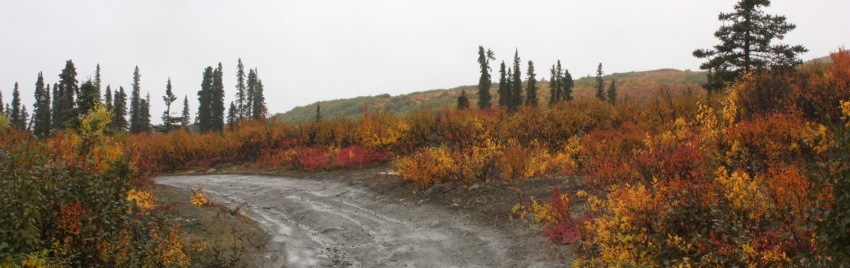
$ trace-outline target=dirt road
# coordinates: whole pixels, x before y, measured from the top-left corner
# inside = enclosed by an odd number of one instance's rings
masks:
[[[201,184],[212,199],[233,206],[240,204],[273,238],[263,251],[259,264],[266,267],[322,267],[326,266],[377,267],[551,267],[559,264],[535,254],[529,254],[530,250],[542,250],[539,237],[523,237],[529,233],[508,232],[476,219],[470,215],[425,202],[377,193],[362,185],[341,181],[267,176],[218,174],[214,175],[166,176],[157,178],[157,183],[183,188],[196,188]],[[536,249],[529,249],[529,239]]]

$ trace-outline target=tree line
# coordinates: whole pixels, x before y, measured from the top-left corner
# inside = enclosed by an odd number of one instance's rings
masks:
[[[188,95],[184,96],[182,112],[177,116],[171,106],[178,100],[174,94],[170,76],[166,82],[165,93],[162,98],[166,108],[161,117],[163,125],[155,126],[151,124],[150,104],[152,100],[149,91],[143,98],[141,92],[141,74],[138,66],[134,68],[132,86],[129,98],[122,85],[114,90],[108,85],[102,90],[101,71],[100,64],[96,66],[94,77],[80,83],[77,79],[77,69],[72,60],[67,60],[65,66],[59,75],[59,81],[52,86],[45,82],[42,71],[38,73],[35,84],[33,109],[31,115],[21,101],[19,84],[15,81],[11,102],[5,104],[5,108],[0,110],[0,115],[8,118],[11,126],[24,131],[28,131],[38,137],[47,137],[54,131],[79,128],[80,118],[90,112],[98,105],[104,105],[113,116],[108,124],[109,131],[116,133],[169,132],[180,128],[189,129],[193,126],[191,122]],[[225,124],[224,94],[222,63],[214,69],[210,65],[204,70],[201,87],[197,94],[199,103],[194,125],[200,132],[223,131]],[[243,62],[239,58],[237,66],[237,80],[235,101],[231,102],[226,123],[232,126],[244,120],[256,120],[265,118],[267,113],[263,85],[256,68],[249,70],[246,78]],[[0,91],[0,108],[3,106],[3,97]]]

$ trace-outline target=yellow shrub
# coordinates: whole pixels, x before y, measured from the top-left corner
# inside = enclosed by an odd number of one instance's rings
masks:
[[[209,203],[205,196],[204,189],[203,191],[203,186],[200,186],[199,189],[195,190],[193,194],[190,198],[190,204],[196,207],[201,207],[206,205]]]

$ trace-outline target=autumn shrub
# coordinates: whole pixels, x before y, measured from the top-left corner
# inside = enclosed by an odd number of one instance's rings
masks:
[[[415,183],[421,188],[427,188],[433,185],[457,180],[461,177],[458,171],[460,165],[452,155],[451,151],[446,147],[425,147],[408,156],[396,158],[394,164],[398,173],[405,181],[409,181]]]
[[[312,147],[301,146],[294,149],[297,163],[303,168],[308,171],[314,171],[327,168],[331,160],[328,155],[327,147],[320,146],[316,146]]]
[[[112,136],[104,130],[111,115],[101,104],[89,114],[80,118],[80,128],[59,133],[52,138],[40,141],[33,138],[30,134],[11,129],[0,129],[0,193],[0,231],[4,241],[0,245],[0,266],[8,267],[26,263],[47,266],[118,267],[158,266],[185,267],[191,262],[184,254],[178,224],[164,211],[154,205],[155,197],[148,192],[135,188],[134,179],[136,175],[126,155],[125,143],[118,137]]]

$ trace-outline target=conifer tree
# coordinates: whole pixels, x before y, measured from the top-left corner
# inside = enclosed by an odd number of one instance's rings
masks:
[[[190,124],[190,114],[188,98],[187,94],[184,98],[182,114],[181,119],[181,127],[188,127]]]
[[[106,90],[104,93],[104,103],[108,111],[112,111],[114,106],[113,105],[113,94],[110,85],[107,85]]]
[[[201,89],[198,93],[198,97],[199,103],[198,111],[196,116],[196,120],[198,124],[199,132],[205,133],[211,130],[211,113],[210,109],[211,105],[211,94],[213,82],[213,69],[210,65],[204,71],[202,80]]]
[[[608,100],[611,105],[616,105],[617,95],[616,82],[617,81],[612,79],[611,84],[610,84],[607,92],[607,96]]]
[[[33,116],[33,131],[35,136],[42,138],[48,136],[50,133],[51,125],[51,100],[50,87],[49,85],[45,86],[42,74],[40,71],[35,85],[36,87],[34,94],[35,102],[33,106],[34,107]]]
[[[59,76],[60,78],[58,89],[57,96],[54,96],[54,102],[56,102],[56,106],[54,110],[54,121],[53,125],[54,129],[60,129],[68,126],[73,119],[77,118],[77,114],[75,108],[75,94],[79,93],[79,88],[77,84],[76,74],[76,69],[72,61],[68,60],[65,67]],[[54,87],[55,90],[58,87]]]
[[[495,60],[494,54],[492,50],[485,50],[483,46],[479,46],[478,55],[479,53],[478,61],[480,68],[480,76],[478,88],[478,95],[479,99],[478,104],[479,109],[489,109],[491,106],[491,98],[490,91],[491,83],[490,68],[489,64],[490,60]]]
[[[228,129],[232,131],[236,123],[237,117],[238,109],[234,103],[235,102],[231,102],[228,111],[227,119],[227,123]]]
[[[568,101],[573,99],[572,90],[574,86],[574,82],[572,77],[568,70],[564,68],[564,76],[560,78],[561,92],[560,96],[562,100],[566,100]],[[560,61],[558,61],[558,68],[560,71]]]
[[[560,74],[556,73],[555,65],[553,64],[550,70],[550,80],[549,78],[550,95],[549,104],[550,106],[556,103],[561,100],[560,94],[561,92],[559,82]]]
[[[97,64],[95,74],[95,75],[94,85],[99,93],[102,88],[101,87],[101,69],[100,64]]]
[[[17,81],[14,85],[14,88],[12,94],[11,108],[10,115],[11,125],[16,127],[21,130],[25,130],[25,124],[23,123],[27,120],[23,116],[21,110],[21,103],[20,94]]]
[[[714,34],[721,42],[710,49],[698,49],[693,52],[693,56],[702,59],[708,59],[705,63],[701,64],[700,69],[708,71],[708,81],[704,86],[710,93],[718,91],[740,76],[741,72],[773,67],[780,68],[789,68],[802,63],[797,56],[808,51],[803,45],[774,44],[774,40],[782,40],[787,33],[796,28],[794,24],[787,22],[785,16],[770,15],[765,13],[762,9],[770,6],[770,0],[741,0],[735,5],[733,13],[720,13],[718,19],[724,23]]]
[[[604,101],[606,100],[604,87],[604,82],[602,78],[603,74],[604,74],[602,70],[602,65],[603,64],[599,63],[596,74],[596,97],[600,100]]]
[[[21,111],[21,117],[18,123],[18,128],[23,131],[30,131],[30,128],[28,123],[29,121],[29,115],[27,111],[26,105],[23,105]]]
[[[162,97],[164,102],[166,105],[166,111],[164,111],[161,118],[163,122],[164,132],[167,133],[175,129],[176,128],[175,123],[178,122],[179,118],[176,118],[171,115],[171,105],[177,98],[172,91],[172,85],[169,77],[167,81],[166,92],[164,96]]]
[[[537,89],[537,85],[536,75],[534,69],[533,63],[530,59],[528,62],[527,78],[526,95],[525,106],[532,106],[536,107],[538,104]]]
[[[85,115],[94,109],[95,105],[100,103],[100,93],[97,88],[94,81],[88,80],[80,86],[80,91],[77,97],[76,106],[78,116],[79,115]],[[77,125],[79,118],[75,117],[72,121],[73,121],[75,126]]]
[[[511,80],[512,84],[511,93],[512,97],[511,100],[511,104],[509,107],[509,111],[515,111],[521,106],[523,102],[522,89],[522,85],[520,65],[520,58],[518,55],[518,50],[516,50],[515,53],[513,71],[513,76]]]
[[[224,131],[225,115],[224,90],[223,85],[223,79],[222,64],[219,63],[213,74],[213,83],[211,95],[211,104],[210,108],[211,116],[211,129],[220,132]]]
[[[261,78],[259,80],[257,68],[253,70],[255,82],[253,87],[250,91],[253,96],[251,100],[252,108],[252,117],[256,120],[265,118],[266,114],[266,110],[264,94],[264,89]]]
[[[469,107],[469,100],[465,92],[465,89],[462,89],[462,93],[461,94],[457,99],[457,109],[462,110],[468,109]]]
[[[142,99],[140,93],[140,74],[138,66],[136,66],[134,71],[133,80],[133,87],[130,99],[129,116],[130,116],[129,125],[130,123],[129,130],[132,133],[139,133],[143,131],[142,112]]]
[[[114,132],[123,132],[127,131],[128,126],[128,122],[126,118],[127,114],[127,97],[126,93],[123,88],[124,87],[119,86],[119,89],[115,91],[114,95],[113,104],[113,116],[112,120],[109,125],[109,128]]]
[[[3,104],[4,106],[2,95],[2,91],[0,91],[0,115],[5,116],[6,114],[4,110],[2,108]]]
[[[249,112],[250,108],[248,101],[248,97],[246,93],[246,86],[245,82],[246,76],[241,58],[239,58],[238,61],[237,68],[236,101],[236,105],[238,109],[238,120],[251,116]]]
[[[150,95],[148,92],[145,99],[140,100],[140,117],[141,121],[140,126],[141,132],[151,132],[151,124],[150,117],[151,119],[150,110]]]
[[[320,122],[322,118],[321,115],[321,110],[320,103],[317,102],[316,116],[315,120],[316,122]]]
[[[500,66],[499,74],[500,73],[499,87],[498,91],[499,97],[499,105],[502,107],[507,107],[510,99],[508,78],[507,77],[508,75],[506,71],[506,66],[503,60]]]

